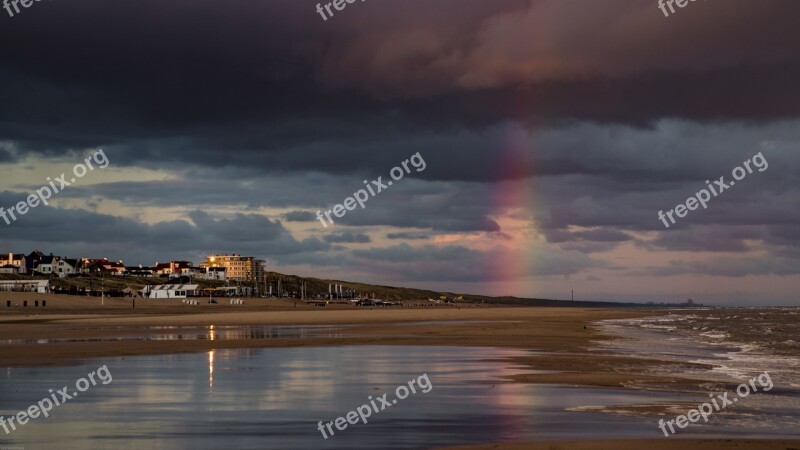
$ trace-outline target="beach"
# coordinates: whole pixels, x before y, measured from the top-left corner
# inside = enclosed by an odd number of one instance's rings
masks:
[[[20,311],[18,307],[0,314],[0,364],[4,367],[62,367],[104,359],[221,352],[242,349],[385,348],[500,348],[518,351],[512,355],[481,358],[491,365],[511,365],[520,369],[501,375],[506,383],[529,385],[556,385],[589,390],[620,389],[640,385],[657,385],[661,391],[689,392],[701,390],[716,381],[701,376],[711,367],[707,364],[649,358],[642,354],[622,354],[608,350],[615,340],[600,323],[630,320],[656,320],[669,312],[652,310],[456,306],[429,307],[423,303],[393,308],[361,308],[333,305],[323,308],[299,304],[292,300],[248,300],[244,306],[209,304],[189,307],[176,300],[156,303],[139,300],[136,310],[132,309],[129,299],[104,299],[105,306],[99,307],[100,299],[49,296],[47,309]],[[561,439],[556,442],[497,443],[457,448],[470,449],[560,449],[591,450],[605,448],[633,449],[645,446],[655,449],[683,448],[691,442],[692,448],[723,449],[746,448],[798,448],[800,441],[706,440],[664,439],[655,434],[653,440],[576,441]],[[615,414],[663,414],[670,409],[663,405],[617,407]],[[11,294],[17,301],[35,294]]]
[[[751,449],[770,450],[792,450],[797,448],[798,441],[788,440],[762,440],[740,439],[713,440],[684,439],[677,441],[655,440],[626,440],[579,442],[533,442],[454,447],[441,450],[608,450],[612,449],[621,450],[637,450],[645,448],[651,450],[668,450],[688,448],[706,450],[747,450]]]
[[[407,308],[355,308],[346,306],[321,308],[301,304],[295,309],[293,300],[251,300],[244,308],[226,305],[184,306],[179,300],[139,302],[136,310],[130,309],[130,299],[104,299],[107,306],[99,307],[100,299],[51,296],[47,311],[41,308],[34,314],[24,314],[15,309],[12,314],[0,314],[0,342],[14,340],[69,339],[77,342],[57,342],[46,345],[0,344],[0,364],[8,366],[56,365],[83,358],[209,351],[213,348],[316,346],[334,344],[329,339],[303,339],[261,340],[244,339],[79,342],[85,339],[150,333],[153,327],[176,326],[184,327],[233,326],[348,325],[347,336],[335,340],[335,345],[450,345],[518,348],[551,352],[576,352],[584,350],[594,342],[609,338],[591,326],[594,321],[657,315],[661,312],[614,309],[489,307],[465,307],[455,306]],[[574,384],[613,385],[636,378],[640,361],[606,355],[598,358],[581,358],[582,371],[573,374]],[[569,356],[544,355],[519,361],[540,368],[563,368],[570,372]],[[548,377],[522,378],[518,381],[547,383]],[[9,298],[42,298],[31,294],[5,294]],[[619,364],[630,365],[630,372],[619,372]],[[398,335],[397,324],[403,324],[402,335]]]

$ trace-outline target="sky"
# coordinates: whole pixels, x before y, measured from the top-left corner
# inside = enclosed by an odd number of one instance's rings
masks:
[[[0,220],[0,252],[42,251],[72,257],[123,259],[127,266],[186,259],[200,264],[209,253],[237,253],[267,259],[269,270],[308,276],[490,295],[569,299],[627,301],[694,301],[712,305],[797,305],[800,282],[800,152],[800,52],[797,48],[797,0],[696,1],[666,17],[655,0],[387,0],[352,3],[324,20],[313,1],[297,0],[117,0],[79,0],[35,3],[12,16],[0,8],[0,206],[9,209],[43,186],[102,148],[110,164],[96,168],[8,226]],[[707,186],[759,154],[767,164],[666,228],[659,217]],[[390,180],[390,170],[415,155],[425,163],[368,200],[326,227],[316,218],[364,187],[364,180]]]

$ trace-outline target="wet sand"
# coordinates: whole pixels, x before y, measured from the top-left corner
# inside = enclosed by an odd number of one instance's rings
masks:
[[[707,440],[693,439],[664,439],[662,440],[625,440],[603,441],[576,441],[570,442],[564,441],[550,442],[508,443],[472,446],[451,447],[445,450],[611,450],[639,450],[643,449],[654,450],[675,450],[687,448],[705,450],[799,450],[800,440],[761,440],[743,439],[727,440],[711,439]]]
[[[266,306],[246,305],[249,309],[226,305],[206,305],[187,307],[174,300],[172,309],[163,302],[143,308],[140,300],[136,311],[98,308],[99,299],[66,297],[49,302],[47,311],[40,309],[37,314],[0,313],[0,341],[69,338],[77,339],[154,333],[152,327],[163,326],[189,327],[267,325],[348,325],[345,337],[338,339],[295,339],[265,340],[254,339],[167,341],[72,342],[42,345],[30,344],[0,344],[0,363],[4,366],[61,365],[85,358],[209,351],[213,348],[318,346],[333,345],[439,345],[494,346],[530,349],[546,352],[574,352],[586,350],[595,341],[606,339],[591,327],[591,321],[613,318],[637,317],[658,312],[602,309],[439,306],[435,307],[356,308],[342,305],[335,308],[318,308],[301,304],[295,309],[292,300],[254,300]],[[614,385],[620,377],[612,360],[620,358],[608,355],[577,368],[583,374],[596,372],[588,384]],[[547,354],[520,360],[520,364],[557,368],[563,364],[563,358]],[[524,381],[548,382],[540,377],[535,380],[518,379]],[[130,302],[115,299],[110,302]]]
[[[450,345],[506,347],[536,350],[544,353],[513,360],[518,364],[549,373],[526,374],[513,377],[511,381],[617,387],[637,381],[695,384],[700,381],[642,375],[642,366],[663,363],[607,354],[584,354],[598,341],[610,339],[592,328],[592,321],[662,314],[658,311],[611,309],[492,307],[441,305],[420,307],[360,308],[343,305],[320,308],[288,300],[249,300],[244,308],[221,304],[213,305],[185,306],[179,301],[138,301],[136,310],[127,309],[131,300],[108,299],[106,308],[98,308],[98,298],[56,296],[47,310],[39,309],[38,314],[0,313],[0,341],[65,338],[82,339],[153,333],[151,327],[162,326],[188,327],[266,325],[356,325],[346,329],[345,337],[334,339],[261,339],[87,342],[52,343],[47,345],[17,344],[0,346],[0,363],[4,366],[61,365],[92,357],[141,355],[207,351],[213,348],[322,346],[333,345]],[[125,331],[112,328],[125,327]]]
[[[345,305],[319,308],[286,300],[252,300],[243,307],[220,304],[189,307],[178,301],[158,302],[138,300],[136,311],[130,309],[130,300],[107,299],[107,307],[98,308],[99,299],[48,296],[48,310],[0,311],[0,340],[72,338],[81,339],[155,333],[153,327],[182,327],[292,325],[347,325],[342,338],[183,340],[93,342],[67,342],[46,344],[0,344],[0,366],[66,365],[90,358],[196,352],[227,348],[351,345],[440,345],[505,347],[533,350],[530,356],[514,358],[511,362],[539,373],[511,376],[509,382],[553,384],[602,387],[623,387],[628,383],[645,382],[658,383],[678,389],[683,385],[697,386],[706,380],[646,375],[647,368],[668,363],[609,354],[597,349],[597,342],[610,339],[591,326],[597,320],[651,316],[666,313],[661,311],[612,309],[435,306],[383,308],[358,308]],[[649,448],[653,450],[680,448],[721,449],[800,449],[799,441],[707,440],[666,439],[646,441],[578,442],[499,444],[459,448],[511,450],[524,449],[577,450]],[[679,369],[682,363],[669,363]]]

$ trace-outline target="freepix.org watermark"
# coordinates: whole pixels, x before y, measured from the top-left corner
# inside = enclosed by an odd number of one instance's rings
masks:
[[[331,2],[327,2],[324,6],[324,11],[322,6],[319,2],[316,6],[316,11],[320,14],[324,21],[327,21],[329,17],[333,17],[335,13],[331,9],[332,5],[335,10],[340,11],[344,10],[347,5],[355,2],[357,0],[334,0]],[[326,17],[325,11],[327,11],[327,15]],[[363,2],[366,0],[360,0]]]
[[[114,380],[106,364],[96,370],[89,373],[86,378],[79,378],[75,384],[75,391],[69,392],[68,385],[54,392],[53,389],[49,389],[50,397],[46,397],[35,404],[30,406],[26,411],[21,411],[15,415],[8,418],[0,415],[0,425],[7,435],[16,430],[18,426],[22,426],[28,423],[30,419],[35,419],[42,415],[46,418],[49,418],[50,412],[55,406],[59,406],[76,397],[81,393],[87,391],[91,386],[96,386],[98,380],[105,386]]]
[[[354,410],[347,413],[344,417],[340,417],[328,423],[318,422],[318,429],[322,434],[323,438],[327,439],[335,434],[333,427],[340,431],[344,431],[348,425],[355,425],[360,421],[367,425],[368,421],[367,418],[371,416],[374,410],[375,414],[397,404],[399,400],[406,399],[409,395],[417,393],[416,387],[419,387],[422,393],[427,393],[431,391],[433,386],[426,372],[416,379],[410,380],[407,384],[398,386],[395,391],[396,398],[391,400],[387,399],[388,393],[376,398],[368,397],[369,403],[361,405]]]
[[[736,390],[736,395],[730,398],[727,391],[720,395],[714,394],[708,394],[711,399],[711,403],[704,403],[696,408],[691,410],[685,415],[681,415],[676,418],[665,422],[662,418],[659,421],[659,427],[667,438],[676,432],[673,424],[682,429],[687,427],[691,423],[698,423],[701,417],[706,424],[709,420],[709,416],[729,406],[732,406],[741,399],[745,398],[750,395],[752,387],[752,393],[758,392],[756,381],[762,387],[764,392],[770,391],[774,386],[769,373],[765,371],[764,373],[750,379],[747,383],[743,383],[738,386]]]
[[[18,5],[19,3],[25,8],[29,8],[34,2],[34,0],[8,0],[3,0],[3,7],[8,13],[11,18],[16,14],[11,10],[12,6],[18,15],[21,11]],[[35,0],[37,3],[42,0]]]
[[[17,215],[21,216],[26,214],[31,209],[35,208],[41,204],[48,205],[48,200],[55,194],[62,191],[94,169],[93,162],[101,169],[106,168],[110,163],[102,148],[88,157],[81,163],[76,164],[73,168],[72,173],[75,176],[66,181],[67,176],[64,172],[53,180],[48,176],[46,180],[49,184],[37,189],[34,194],[30,194],[25,201],[21,201],[7,210],[0,206],[0,217],[5,221],[6,225],[11,225],[12,222],[17,220]]]
[[[331,214],[341,219],[347,212],[355,209],[357,205],[364,209],[371,193],[372,197],[392,186],[393,181],[382,182],[382,176],[377,179],[370,182],[364,180],[363,182],[367,190],[361,189],[355,192],[352,197],[347,197],[342,204],[338,204],[324,213],[324,218],[321,210],[317,211],[316,216],[326,229],[328,225],[325,221],[326,217],[331,224],[334,224]],[[405,175],[411,173],[409,162],[416,170],[416,172],[421,172],[425,170],[426,164],[419,151],[418,152],[409,159],[404,160],[401,164],[402,167],[398,166],[394,167],[390,172],[392,180],[397,181],[401,180]]]
[[[697,0],[658,0],[658,6],[667,18],[671,15],[667,11],[667,6],[673,15],[676,11],[674,4],[681,8],[685,7],[691,2],[689,1],[693,2]]]
[[[706,179],[707,189],[702,189],[693,196],[688,198],[685,203],[678,204],[675,208],[666,212],[666,217],[663,210],[658,211],[658,217],[663,223],[665,228],[669,228],[671,224],[667,222],[667,217],[673,226],[676,222],[674,215],[680,218],[686,217],[689,211],[694,211],[700,206],[707,210],[707,203],[713,198],[735,185],[735,181],[739,181],[745,178],[749,174],[754,173],[753,166],[760,172],[767,170],[768,164],[761,151],[753,157],[743,162],[742,167],[740,165],[732,170],[732,177],[736,180],[726,183],[724,175],[712,183]]]

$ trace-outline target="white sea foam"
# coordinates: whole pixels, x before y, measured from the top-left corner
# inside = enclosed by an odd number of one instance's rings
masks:
[[[734,382],[768,371],[773,374],[777,384],[782,383],[785,388],[800,388],[800,359],[790,354],[782,356],[774,354],[775,346],[780,345],[790,348],[798,343],[793,339],[774,339],[786,332],[786,325],[777,329],[781,317],[788,311],[780,310],[765,313],[763,309],[741,308],[734,315],[723,310],[709,317],[696,314],[675,314],[653,318],[607,321],[601,327],[607,332],[627,339],[605,342],[611,350],[628,355],[659,359],[675,362],[689,362],[713,366],[711,371],[700,369],[682,369],[684,376]],[[736,322],[757,320],[760,324],[751,328],[740,329],[744,334],[736,332]],[[746,343],[735,341],[731,333],[743,338],[754,339]],[[772,339],[764,338],[773,335]]]

